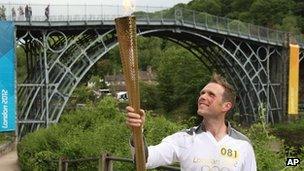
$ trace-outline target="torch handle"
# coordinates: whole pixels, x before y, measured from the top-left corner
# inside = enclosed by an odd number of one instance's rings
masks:
[[[136,168],[137,171],[144,171],[146,170],[145,166],[146,162],[145,153],[142,130],[142,126],[138,127],[134,127],[132,128],[133,136],[133,140],[135,148],[135,152]],[[129,105],[134,108],[134,111],[142,116],[142,114],[140,111],[140,102],[139,93],[138,89],[135,88],[136,86],[132,88],[129,87],[128,90],[128,94],[132,95],[129,98]],[[129,80],[128,79],[128,84],[130,84]]]
[[[135,112],[140,114],[140,97],[139,93],[138,72],[138,57],[137,53],[136,28],[136,20],[134,16],[126,16],[128,17],[117,18],[115,19],[117,36],[122,64],[125,81],[128,94],[129,105],[134,108]],[[135,147],[136,171],[145,171],[146,161],[144,147],[142,131],[142,127],[132,128],[133,134],[133,139]]]
[[[133,140],[135,147],[135,151],[136,169],[138,171],[145,171],[146,169],[145,164],[146,162],[144,145],[143,138],[142,130],[142,126],[138,127],[134,127],[132,128],[133,136]],[[140,105],[139,88],[137,83],[137,86],[132,87],[128,86],[127,85],[128,93],[129,95],[130,93],[129,102],[130,106],[134,108],[134,111],[142,116],[142,114],[140,111]],[[129,82],[126,84],[132,84],[130,80],[126,81]]]
[[[142,128],[140,127],[136,127],[134,128],[133,129],[133,141],[136,148],[135,149],[136,170],[139,171],[144,171],[146,170],[145,165],[146,162],[144,150],[144,144],[143,139]]]

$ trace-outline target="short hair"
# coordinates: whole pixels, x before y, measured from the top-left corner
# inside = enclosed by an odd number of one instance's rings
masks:
[[[232,107],[231,109],[233,108],[235,104],[236,94],[234,89],[232,85],[228,83],[226,79],[219,74],[215,73],[213,73],[213,74],[210,81],[208,82],[211,83],[216,83],[224,87],[223,99],[221,99],[225,102],[230,102],[232,103]]]

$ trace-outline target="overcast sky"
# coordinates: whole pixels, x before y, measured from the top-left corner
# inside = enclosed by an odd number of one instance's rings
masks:
[[[25,4],[29,4],[32,8],[32,16],[44,16],[45,7],[50,3],[50,16],[62,16],[60,15],[67,16],[84,16],[101,15],[107,18],[111,18],[120,16],[129,15],[135,11],[155,12],[156,11],[163,10],[164,8],[171,7],[179,3],[187,3],[192,0],[131,0],[136,8],[126,8],[128,9],[122,7],[124,0],[0,0],[0,4],[5,4],[6,8],[6,15],[9,16],[11,15],[11,9],[13,8],[17,9],[20,5],[24,8]]]
[[[49,4],[47,3],[54,4],[96,4],[115,5],[122,5],[123,0],[0,0],[1,3],[15,3],[26,4],[24,3],[33,4]],[[136,3],[134,4],[137,6],[147,6],[145,5],[152,6],[157,6],[170,7],[178,3],[187,3],[192,0],[131,0]]]

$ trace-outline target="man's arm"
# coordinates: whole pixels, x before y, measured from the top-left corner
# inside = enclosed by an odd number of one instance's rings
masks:
[[[178,149],[176,145],[175,146],[176,137],[178,136],[172,135],[163,139],[161,143],[157,145],[147,147],[145,140],[144,139],[145,145],[145,147],[146,163],[147,161],[146,166],[148,169],[154,168],[165,165],[169,165],[178,160]],[[134,146],[132,143],[132,139],[130,142],[132,155],[134,157],[135,155],[135,151]]]
[[[144,140],[145,147],[145,151],[147,164],[147,168],[154,168],[162,165],[166,165],[170,164],[176,160],[177,158],[177,152],[178,148],[176,148],[175,141],[176,141],[174,137],[177,137],[172,135],[163,139],[161,143],[155,146],[146,147],[148,146],[146,144]],[[141,109],[142,115],[141,117],[138,113],[134,113],[134,109],[129,106],[125,109],[127,110],[126,119],[126,123],[129,128],[143,126],[145,121],[145,112]],[[134,156],[134,146],[131,139],[130,143],[131,145],[132,156]]]
[[[244,159],[244,163],[242,169],[242,170],[249,171],[256,171],[257,169],[256,161],[254,151],[251,145],[249,145],[248,150],[248,152],[245,158]]]

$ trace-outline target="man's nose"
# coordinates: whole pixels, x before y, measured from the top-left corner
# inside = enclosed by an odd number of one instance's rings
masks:
[[[204,94],[200,94],[199,98],[198,99],[199,101],[204,100],[205,100],[205,95]]]

